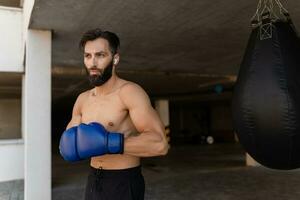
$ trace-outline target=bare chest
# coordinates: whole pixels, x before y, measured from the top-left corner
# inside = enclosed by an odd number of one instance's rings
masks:
[[[86,123],[95,122],[101,123],[108,131],[123,131],[131,127],[128,111],[118,96],[113,94],[114,95],[104,96],[105,97],[92,96],[88,97],[82,106],[81,110],[82,118],[82,123]]]

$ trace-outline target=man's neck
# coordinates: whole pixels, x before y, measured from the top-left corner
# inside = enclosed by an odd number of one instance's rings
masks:
[[[111,93],[115,85],[117,79],[116,75],[113,74],[111,78],[105,83],[103,85],[94,87],[92,90],[92,92],[93,96],[101,96]]]

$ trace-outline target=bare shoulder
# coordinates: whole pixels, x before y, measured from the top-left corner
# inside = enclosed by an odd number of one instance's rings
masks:
[[[88,99],[87,98],[91,92],[91,90],[87,90],[79,94],[77,98],[81,101],[86,100],[84,99]]]
[[[122,86],[120,89],[120,97],[122,100],[126,105],[130,105],[138,103],[150,103],[149,97],[148,96],[144,89],[139,85],[135,83],[130,81],[126,81]]]
[[[81,106],[87,99],[90,94],[91,90],[86,90],[88,91],[85,91],[79,94],[77,97],[75,104],[78,104],[76,105]]]
[[[123,83],[120,89],[120,96],[123,97],[139,95],[144,95],[148,96],[147,95],[144,89],[139,85],[135,83],[130,81],[127,81]]]
[[[141,91],[145,92],[143,88],[139,85],[135,83],[130,81],[125,81],[124,79],[124,82],[121,87],[120,89],[122,90],[119,92],[143,92]]]

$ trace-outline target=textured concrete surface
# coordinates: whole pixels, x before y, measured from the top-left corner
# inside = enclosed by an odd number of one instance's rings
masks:
[[[84,82],[81,76],[75,76],[72,72],[74,68],[83,69],[82,54],[78,49],[78,42],[85,31],[97,27],[115,32],[121,37],[121,60],[117,70],[123,78],[131,80],[138,83],[154,96],[204,92],[203,89],[218,83],[227,84],[232,84],[232,80],[226,76],[235,76],[238,71],[251,30],[250,21],[256,10],[258,0],[235,0],[217,1],[203,0],[199,1],[181,0],[148,1],[130,0],[126,1],[106,0],[99,1],[91,0],[82,1],[70,0],[36,0],[31,19],[30,28],[34,29],[53,30],[52,58],[53,68],[63,72],[60,76],[53,76],[53,95],[57,97],[69,91],[78,92],[88,87]],[[298,30],[300,26],[300,0],[289,0],[287,6]],[[286,5],[286,1],[281,2]]]
[[[168,155],[163,158],[148,158],[143,161],[143,172],[146,182],[146,189],[145,200],[180,200],[184,199],[197,200],[201,199],[218,200],[262,200],[267,198],[275,200],[298,200],[300,196],[300,170],[282,171],[272,170],[262,167],[244,167],[244,154],[239,145],[226,144],[226,145],[181,146],[173,147]],[[53,155],[53,161],[52,200],[73,200],[83,199],[85,184],[88,168],[88,162],[83,162],[75,164],[67,164],[57,155]],[[0,183],[0,200],[19,200],[23,199],[23,181],[19,180],[17,181]]]
[[[24,198],[24,193],[23,195],[24,187],[24,181],[22,180],[15,180],[17,181],[0,182],[0,200],[23,200]]]
[[[215,1],[205,0],[200,1],[180,0],[168,0],[162,1],[158,0],[148,1],[130,0],[126,1],[108,0],[97,1],[93,0],[80,1],[72,0],[36,0],[31,19],[30,28],[53,30],[54,35],[53,42],[53,64],[61,66],[81,66],[82,64],[77,42],[83,32],[91,28],[98,27],[116,32],[120,35],[122,51],[122,68],[127,70],[152,71],[176,71],[193,72],[209,74],[231,74],[236,73],[250,32],[250,21],[256,10],[258,1],[240,0]],[[296,0],[280,1],[288,8],[297,27],[300,27],[300,2]]]

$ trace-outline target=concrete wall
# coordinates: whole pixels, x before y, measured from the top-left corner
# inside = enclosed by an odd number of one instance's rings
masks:
[[[24,179],[24,144],[22,139],[18,139],[20,140],[0,140],[0,182],[5,181],[20,179]]]
[[[21,135],[21,99],[6,99],[2,98],[0,101],[0,170],[0,182],[24,178],[24,142]],[[24,52],[23,29],[23,13],[21,8],[13,8],[0,6],[0,25],[1,29],[0,46],[0,72],[23,72],[24,70],[23,64]]]
[[[225,141],[234,141],[234,135],[232,121],[231,108],[229,103],[219,103],[221,104],[216,104],[211,106],[211,112],[210,116],[211,126],[210,128],[211,132],[215,137]]]
[[[234,136],[232,122],[230,102],[190,102],[186,101],[184,102],[171,102],[170,107],[170,123],[172,136],[170,140],[178,143],[193,142],[191,143],[203,142],[203,136],[212,135],[215,139],[216,142],[234,142]]]
[[[178,143],[202,143],[202,137],[208,135],[209,131],[209,120],[208,116],[209,112],[209,105],[195,102],[171,102],[170,107],[170,125],[171,139],[171,143],[175,144]]]
[[[0,46],[0,72],[23,72],[23,57],[24,53],[23,42],[23,37],[22,33],[23,27],[23,19],[22,10],[18,8],[0,7],[0,25],[1,29]]]
[[[0,99],[0,140],[3,139],[16,139],[21,138],[21,99]]]
[[[21,99],[0,99],[0,159],[0,181],[6,181],[20,179],[24,179],[24,143],[22,138],[21,129]]]
[[[0,182],[5,181],[25,178],[25,199],[42,199],[40,198],[32,198],[34,195],[43,196],[43,199],[51,199],[51,178],[50,127],[44,129],[49,130],[38,137],[36,133],[41,131],[37,128],[31,129],[36,122],[39,126],[44,126],[43,119],[39,115],[35,121],[29,116],[33,116],[32,111],[27,105],[36,104],[37,99],[28,101],[29,98],[37,96],[31,94],[37,86],[35,77],[44,77],[47,76],[46,83],[42,85],[42,91],[47,87],[45,92],[41,92],[39,97],[44,97],[43,93],[50,99],[50,70],[51,46],[49,45],[51,38],[49,33],[43,34],[47,40],[40,42],[38,34],[32,37],[30,43],[28,41],[28,27],[33,6],[35,1],[33,0],[28,0],[20,2],[24,9],[0,6],[0,25],[1,29],[0,38],[0,72],[24,72],[24,53],[25,41],[31,48],[26,52],[32,56],[27,59],[27,68],[32,68],[33,63],[40,66],[46,66],[40,70],[26,71],[27,82],[23,80],[22,89],[23,93],[22,95],[23,101],[14,99],[0,99]],[[50,110],[48,110],[43,105],[42,109],[36,109],[41,112],[34,112],[38,114],[45,112],[47,116],[46,123],[50,126],[48,122]],[[43,155],[44,149],[46,149],[48,154],[39,159],[35,154]],[[35,150],[36,144],[40,144],[42,151],[39,152]],[[46,55],[40,57],[35,55],[41,52]],[[47,108],[50,108],[50,101],[45,102]],[[22,132],[27,142],[27,147],[24,143]],[[40,163],[44,167],[37,167],[36,163]],[[45,133],[48,138],[42,137]],[[32,85],[27,83],[35,81]],[[41,182],[46,179],[42,184],[36,182]],[[31,52],[33,46],[35,51]],[[44,46],[48,47],[46,51]],[[40,60],[44,62],[35,62]],[[31,142],[29,146],[28,140]],[[46,141],[47,145],[43,145]],[[28,135],[32,136],[29,139]],[[38,51],[42,49],[45,51]]]
[[[0,6],[6,6],[15,7],[19,7],[20,5],[20,0],[0,0]]]

